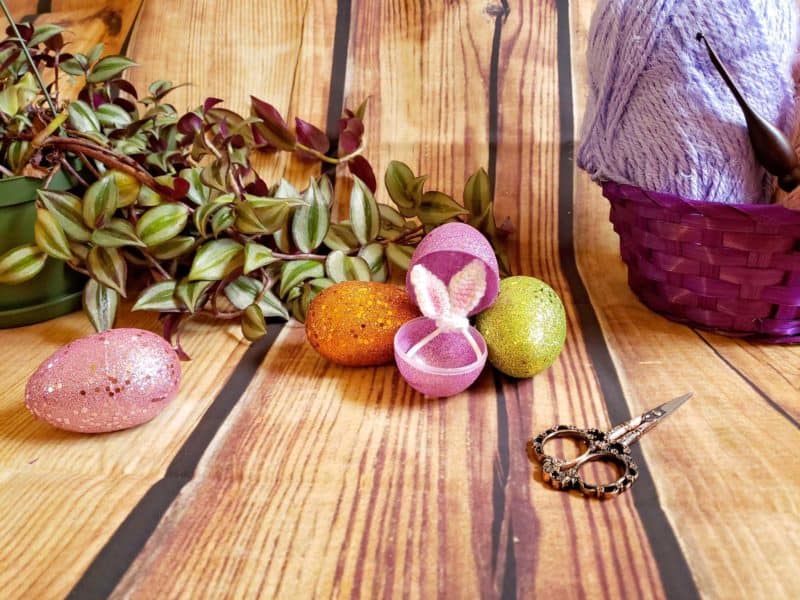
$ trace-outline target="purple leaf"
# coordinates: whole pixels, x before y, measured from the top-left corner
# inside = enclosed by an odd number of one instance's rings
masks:
[[[321,154],[325,154],[328,150],[330,146],[330,142],[326,134],[312,124],[305,121],[299,118],[295,118],[295,128],[297,139],[300,143],[315,150]],[[302,151],[298,151],[298,156],[306,160],[316,161],[317,159],[312,155]]]
[[[255,123],[251,128],[254,140],[254,147],[265,151],[276,150],[263,135],[261,135],[260,129],[255,126]]]
[[[248,184],[245,188],[245,192],[257,196],[261,197],[265,197],[269,195],[269,189],[265,182],[259,178],[257,180]]]
[[[377,191],[377,184],[374,172],[369,162],[362,156],[356,156],[347,162],[350,172],[365,183],[373,194]]]
[[[17,25],[21,38],[27,43],[32,38],[33,34],[33,27],[26,23],[18,23]],[[6,34],[10,37],[15,35],[15,34],[11,26],[6,27]]]
[[[57,53],[64,45],[63,34],[59,33],[45,40],[45,46]]]
[[[135,113],[136,107],[134,103],[126,99],[122,98],[118,98],[113,101],[113,104],[120,106],[124,110],[129,113],[133,114]]]
[[[197,114],[189,112],[182,116],[177,123],[177,128],[180,133],[187,134],[194,134],[202,129],[203,121]]]
[[[340,155],[344,155],[352,153],[361,145],[361,141],[364,131],[363,123],[356,117],[351,117],[347,118],[343,118],[339,120],[339,127],[340,131],[339,144]]]
[[[236,134],[229,139],[229,144],[235,149],[239,149],[245,146],[245,141],[242,135]]]
[[[134,85],[128,81],[123,79],[117,79],[110,83],[115,86],[120,90],[126,92],[138,100],[138,93]]]
[[[208,97],[204,102],[203,107],[203,111],[206,112],[208,111],[216,105],[224,101],[218,98],[212,97]]]
[[[264,138],[272,145],[281,150],[294,150],[296,141],[295,134],[291,131],[283,118],[274,106],[251,95],[251,107],[252,113],[264,122],[255,125]]]

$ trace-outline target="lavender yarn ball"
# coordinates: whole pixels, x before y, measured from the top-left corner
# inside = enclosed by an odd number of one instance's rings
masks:
[[[596,180],[631,184],[647,190],[671,193],[685,198],[727,203],[768,203],[775,181],[756,161],[748,137],[743,115],[695,36],[700,31],[709,39],[751,106],[763,117],[788,134],[793,126],[795,106],[791,66],[797,50],[798,10],[795,0],[600,0],[594,14],[588,40],[589,95],[576,162]]]

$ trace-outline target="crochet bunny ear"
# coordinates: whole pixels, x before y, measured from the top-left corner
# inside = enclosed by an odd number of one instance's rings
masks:
[[[451,310],[461,316],[467,316],[480,302],[486,292],[486,270],[484,265],[480,260],[474,259],[452,277],[449,283],[448,288]]]
[[[416,297],[417,302],[421,311],[425,316],[433,319],[437,319],[450,311],[450,300],[447,287],[438,277],[421,264],[416,264],[412,269],[410,273],[410,277]]]

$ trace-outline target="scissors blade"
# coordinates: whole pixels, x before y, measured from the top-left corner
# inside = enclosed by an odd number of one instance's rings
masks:
[[[619,442],[624,446],[628,446],[635,442],[645,433],[654,427],[666,417],[673,413],[675,410],[692,397],[693,393],[690,392],[660,405],[647,411],[640,416],[619,425],[608,432],[607,436],[610,441],[615,442]]]
[[[694,395],[690,392],[675,398],[663,404],[648,412],[652,412],[657,411],[661,413],[657,418],[662,419],[668,416]]]

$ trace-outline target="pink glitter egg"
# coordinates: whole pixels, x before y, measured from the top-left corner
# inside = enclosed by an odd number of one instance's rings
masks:
[[[33,415],[60,429],[86,433],[109,432],[128,428],[147,422],[156,416],[177,393],[181,375],[180,364],[176,353],[164,339],[149,331],[128,328],[109,330],[76,340],[59,349],[42,363],[27,382],[25,397],[26,405]]]
[[[494,251],[487,239],[475,228],[462,222],[453,222],[436,227],[420,242],[412,256],[406,278],[406,285],[410,298],[416,303],[416,293],[410,281],[411,270],[417,264],[421,264],[447,285],[453,276],[475,259],[481,260],[486,270],[486,285],[485,292],[479,303],[470,312],[470,316],[481,312],[493,303],[498,293],[499,285],[499,268]]]
[[[411,356],[410,352],[417,343],[436,330],[437,325],[434,320],[424,317],[419,317],[403,325],[398,331],[394,340],[395,360],[400,373],[411,387],[428,397],[447,397],[460,393],[473,384],[482,371],[487,359],[487,347],[483,338],[475,328],[469,327],[468,332],[445,332],[438,334]],[[470,335],[481,354],[476,356],[474,348],[464,335]]]

